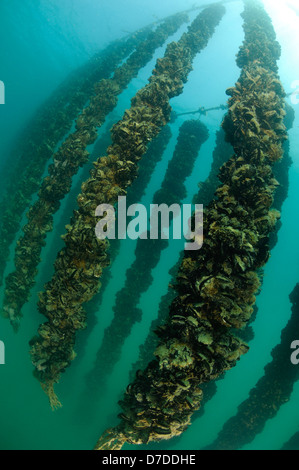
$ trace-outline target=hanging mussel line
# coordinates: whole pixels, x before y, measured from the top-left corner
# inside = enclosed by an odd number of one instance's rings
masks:
[[[237,63],[243,71],[235,87],[226,91],[230,96],[229,111],[224,120],[223,125],[227,139],[233,146],[235,154],[221,169],[219,177],[222,184],[216,191],[216,197],[206,209],[204,219],[204,241],[202,249],[197,252],[186,253],[179,272],[176,286],[177,296],[170,307],[168,321],[157,330],[160,341],[155,353],[155,358],[143,372],[139,372],[120,403],[123,410],[120,424],[115,428],[107,430],[98,441],[96,450],[121,449],[124,443],[140,444],[172,438],[184,432],[190,424],[194,411],[199,409],[203,394],[200,385],[216,379],[236,365],[241,356],[248,351],[248,346],[234,335],[234,330],[243,328],[251,317],[256,293],[260,285],[258,273],[269,258],[269,236],[280,214],[271,208],[277,183],[273,176],[272,167],[283,155],[282,144],[287,138],[284,123],[284,92],[278,76],[277,60],[280,56],[280,48],[270,19],[259,2],[245,1],[245,40],[237,56]]]
[[[131,380],[134,380],[137,371],[145,368],[152,359],[155,350],[158,345],[158,338],[155,332],[156,328],[167,320],[169,312],[169,307],[176,295],[173,287],[176,282],[177,274],[184,254],[182,251],[179,261],[170,269],[169,273],[171,277],[170,284],[167,293],[161,299],[158,309],[158,315],[152,322],[149,333],[144,343],[140,347],[139,359],[133,365],[130,374]],[[228,161],[232,154],[233,150],[231,145],[225,141],[225,134],[222,128],[217,131],[216,138],[216,145],[213,152],[211,169],[209,174],[204,182],[199,183],[199,190],[193,200],[194,204],[202,204],[205,208],[211,202],[220,183],[218,176],[220,169],[224,163]]]
[[[159,263],[162,251],[168,247],[169,243],[164,239],[151,240],[149,233],[146,239],[138,239],[135,254],[135,259],[132,265],[127,269],[125,284],[121,290],[116,294],[116,300],[113,308],[114,316],[110,325],[106,328],[101,346],[98,350],[94,367],[88,375],[91,382],[96,384],[99,392],[104,390],[107,378],[112,372],[116,364],[120,359],[123,346],[135,323],[140,322],[142,318],[142,310],[138,307],[142,294],[148,290],[153,281],[152,272]],[[180,128],[177,143],[172,158],[169,162],[165,176],[160,189],[153,195],[153,204],[166,204],[170,207],[174,204],[181,204],[187,195],[185,184],[186,179],[191,175],[198,155],[202,146],[209,137],[207,128],[199,121],[185,121]],[[165,230],[161,221],[160,233]]]
[[[150,144],[145,156],[140,160],[138,172],[138,177],[129,189],[127,196],[127,206],[134,204],[138,201],[140,201],[145,193],[149,183],[158,163],[161,161],[172,136],[171,128],[167,124],[161,131],[155,139]],[[101,280],[101,288],[99,292],[85,307],[86,312],[88,319],[88,328],[78,336],[77,345],[77,354],[83,357],[83,350],[87,343],[87,338],[93,329],[93,327],[97,322],[98,311],[100,310],[104,292],[112,277],[111,270],[106,268],[103,273]],[[111,268],[119,253],[121,242],[116,236],[116,240],[110,240],[109,255]],[[98,390],[99,372],[89,382],[90,387],[88,391],[89,395],[94,383]],[[77,363],[79,358],[78,356]]]
[[[138,175],[138,163],[146,151],[148,145],[170,119],[171,111],[169,100],[173,97],[181,94],[196,55],[205,47],[225,12],[224,6],[214,5],[200,13],[178,42],[173,42],[168,45],[164,58],[158,60],[149,84],[139,91],[132,100],[132,106],[125,114],[122,120],[112,128],[112,145],[107,149],[108,155],[98,160],[89,180],[82,184],[82,192],[78,198],[79,210],[75,212],[67,233],[64,237],[65,247],[58,255],[55,265],[55,273],[52,279],[45,287],[45,292],[40,295],[39,310],[49,320],[38,329],[39,335],[31,341],[31,352],[36,375],[49,397],[52,406],[60,406],[54,391],[54,384],[58,382],[61,375],[75,357],[74,346],[77,331],[86,327],[86,316],[81,304],[88,301],[98,292],[103,268],[109,264],[108,251],[109,244],[107,240],[98,240],[95,236],[95,228],[97,221],[95,214],[96,207],[102,203],[115,204],[119,196],[126,194],[126,190]]]
[[[153,32],[149,34],[147,39],[138,45],[135,52],[129,57],[125,63],[116,69],[112,78],[101,80],[95,87],[95,94],[91,99],[88,105],[76,120],[76,130],[68,136],[59,149],[53,156],[54,163],[48,167],[48,174],[44,179],[38,193],[38,199],[31,207],[27,215],[28,220],[23,229],[24,235],[18,240],[15,252],[15,270],[7,277],[4,301],[4,315],[8,317],[13,327],[17,331],[22,315],[21,311],[23,306],[27,302],[37,274],[37,269],[41,259],[41,253],[48,232],[53,230],[53,215],[60,209],[60,202],[71,189],[72,178],[89,159],[89,153],[87,147],[95,142],[98,136],[97,129],[102,126],[107,115],[116,107],[118,100],[117,98],[129,84],[132,79],[137,76],[139,70],[147,64],[152,58],[156,49],[162,46],[168,37],[176,32],[181,25],[189,19],[185,15],[177,14],[164,22]]]
[[[215,441],[207,449],[219,450],[221,449],[230,450],[237,450],[250,443],[254,440],[256,436],[262,432],[268,420],[273,419],[278,413],[280,409],[285,403],[289,402],[295,384],[299,379],[299,369],[293,365],[290,359],[291,351],[290,346],[294,339],[294,332],[299,330],[299,285],[297,285],[290,296],[290,300],[292,305],[292,314],[286,326],[282,331],[281,336],[281,342],[272,350],[271,354],[272,360],[266,365],[264,374],[249,393],[249,397],[239,405],[237,414],[229,419],[225,424]]]
[[[145,155],[139,162],[138,177],[128,190],[127,197],[127,205],[129,206],[136,203],[136,201],[141,201],[150,182],[157,165],[162,159],[172,136],[171,127],[167,124],[160,132],[156,138],[151,142]],[[108,268],[103,271],[101,279],[101,287],[98,293],[84,306],[88,320],[87,328],[80,333],[76,340],[76,367],[80,363],[80,359],[84,357],[85,351],[88,344],[88,338],[91,333],[98,322],[98,313],[102,307],[105,291],[113,277],[112,270]],[[92,372],[86,374],[85,387],[80,397],[78,405],[82,411],[82,403],[84,403],[84,416],[85,422],[91,420],[94,415],[94,401],[98,400],[99,386],[101,371],[97,371],[95,366]],[[121,251],[121,241],[117,236],[115,240],[110,240],[109,253],[110,267],[111,269],[118,256]]]
[[[290,143],[288,139],[283,145],[284,153],[283,157],[273,168],[273,173],[279,184],[278,188],[276,189],[273,206],[280,211],[288,195],[289,183],[289,170],[292,164],[292,160],[290,156]],[[224,426],[215,442],[208,447],[210,449],[221,448],[225,449],[224,441],[221,439],[225,439],[229,440],[230,430],[227,434],[231,424],[237,423],[243,419],[241,411],[240,415],[238,414]],[[255,335],[252,325],[256,318],[258,313],[258,308],[255,304],[253,313],[244,330],[238,330],[238,337],[240,338],[248,344],[253,340]],[[193,423],[204,413],[203,406],[214,397],[217,391],[217,380],[213,383],[207,383],[208,386],[213,384],[213,388],[204,388],[204,398],[201,407],[201,413],[196,414],[193,419]],[[293,126],[295,115],[293,108],[286,103],[286,114],[284,121],[287,130],[290,130]],[[279,220],[270,235],[269,244],[270,252],[274,249],[278,241],[278,233],[281,227],[281,220]],[[250,416],[248,412],[247,418],[248,422],[246,427],[250,428],[251,426],[249,422],[256,418]],[[238,448],[237,441],[238,437],[235,433],[236,438],[235,443],[232,442],[229,448],[233,447]],[[255,429],[250,436],[252,441],[254,438]],[[141,368],[139,363],[139,368],[135,368],[135,372]],[[244,408],[242,404],[240,408]],[[262,283],[260,288],[262,290]],[[198,200],[202,200],[200,197]],[[250,433],[248,432],[248,438]]]
[[[293,388],[293,384],[298,378],[288,367],[282,377],[273,380],[274,371],[278,370],[278,359],[286,357],[286,350],[289,355],[289,348],[291,341],[287,343],[290,332],[294,330],[296,315],[295,309],[297,308],[296,297],[298,290],[298,286],[290,297],[293,307],[293,315],[284,331],[282,333],[282,341],[280,345],[276,346],[271,354],[274,359],[265,367],[265,374],[250,393],[249,399],[245,400],[239,407],[238,412],[235,417],[230,419],[225,423],[216,440],[207,448],[216,449],[237,449],[253,441],[257,434],[261,432],[267,420],[275,416],[281,406],[289,397]],[[274,201],[274,206],[280,211],[288,195],[289,183],[289,170],[292,164],[292,160],[290,154],[290,144],[288,139],[284,144],[284,156],[273,168],[274,175],[280,185],[276,191]],[[293,108],[286,103],[286,115],[284,120],[287,130],[290,130],[293,126],[295,115]],[[270,240],[270,249],[272,252],[278,241],[278,233],[281,226],[280,219],[276,225],[276,229],[271,233]],[[236,433],[240,432],[241,427],[246,430],[246,435]],[[245,336],[242,331],[242,339]],[[244,332],[248,329],[249,323]],[[284,379],[287,375],[288,380]],[[250,340],[253,340],[252,334]],[[272,386],[274,383],[274,390]],[[282,389],[284,393],[280,392]]]
[[[151,28],[144,28],[125,40],[116,41],[90,59],[86,65],[82,67],[73,74],[58,88],[38,111],[30,124],[17,141],[22,143],[14,148],[8,163],[12,169],[6,187],[5,193],[0,204],[0,213],[1,217],[0,234],[1,241],[0,250],[0,285],[2,285],[4,272],[9,255],[9,249],[19,230],[24,212],[30,204],[32,197],[39,189],[46,166],[59,142],[64,138],[71,129],[74,120],[85,104],[95,93],[94,86],[100,80],[109,78],[117,66],[132,53],[138,44],[148,36]],[[17,160],[16,165],[11,163]]]
[[[280,213],[286,199],[287,199],[289,187],[289,171],[292,164],[292,160],[290,154],[290,144],[288,139],[283,144],[283,158],[276,163],[273,168],[273,174],[279,185],[278,186],[275,192],[273,205]],[[256,319],[258,312],[258,308],[256,304],[254,307],[254,312],[246,326],[243,330],[239,332],[239,336],[248,343],[254,339],[254,332],[252,326],[251,326]],[[293,126],[295,118],[295,113],[293,108],[285,102],[285,107],[286,115],[283,121],[288,132]],[[278,237],[279,231],[282,225],[281,219],[279,219],[274,229],[271,233],[269,239],[269,246],[270,252],[274,249],[278,241]],[[262,290],[262,282],[261,283],[260,290]],[[263,281],[262,277],[261,281]]]

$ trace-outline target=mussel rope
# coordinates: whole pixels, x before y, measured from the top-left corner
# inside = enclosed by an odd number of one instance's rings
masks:
[[[27,302],[37,274],[37,269],[41,259],[41,252],[46,240],[47,233],[53,230],[53,217],[60,207],[60,202],[71,189],[72,178],[89,159],[88,146],[94,143],[98,136],[98,128],[102,126],[106,117],[116,106],[118,101],[117,96],[121,94],[142,67],[146,65],[152,58],[156,49],[162,46],[167,38],[176,32],[187,19],[185,15],[178,14],[168,19],[153,32],[149,34],[148,38],[137,46],[136,50],[123,65],[116,69],[112,78],[100,81],[96,86],[96,93],[76,121],[76,131],[69,135],[59,149],[53,156],[54,163],[48,168],[48,174],[42,182],[37,201],[31,207],[27,215],[28,221],[23,228],[24,235],[18,240],[15,252],[15,270],[7,277],[4,301],[4,313],[10,320],[13,327],[17,331],[22,315],[22,307]]]
[[[39,188],[46,166],[59,142],[64,138],[71,129],[74,120],[85,104],[94,94],[94,85],[101,79],[108,78],[122,61],[131,54],[138,44],[148,36],[150,29],[147,27],[134,34],[128,39],[114,42],[102,52],[95,55],[87,64],[76,71],[75,76],[72,74],[51,96],[38,111],[30,123],[17,139],[21,144],[12,150],[9,160],[10,170],[6,178],[8,182],[0,206],[0,236],[1,240],[0,251],[0,285],[2,285],[4,272],[9,255],[9,248],[19,230],[24,212],[29,205],[33,195]],[[12,164],[16,160],[16,165]]]

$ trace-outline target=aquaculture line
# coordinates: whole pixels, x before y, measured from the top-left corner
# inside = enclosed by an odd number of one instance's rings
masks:
[[[265,374],[249,393],[249,397],[239,406],[237,414],[225,423],[216,440],[205,449],[231,449],[236,450],[253,441],[257,434],[262,431],[268,419],[273,418],[278,412],[280,408],[288,399],[292,391],[294,382],[298,379],[295,368],[289,361],[291,340],[289,340],[292,331],[296,331],[296,315],[298,315],[296,297],[298,290],[298,286],[290,297],[293,307],[293,315],[282,334],[281,344],[277,345],[272,352],[273,359],[265,368]],[[289,183],[289,170],[292,163],[289,141],[285,141],[284,146],[284,156],[273,168],[274,175],[280,185],[276,191],[273,206],[280,211],[288,195]],[[253,340],[254,336],[253,329],[250,325],[258,313],[258,309],[255,305],[255,311],[246,327],[242,332],[242,339],[246,338],[247,342]],[[287,131],[293,127],[295,116],[294,110],[286,102],[286,115],[284,120]],[[281,220],[279,220],[274,231],[270,234],[269,247],[272,252],[278,241],[278,233],[281,227]],[[277,371],[281,365],[283,372],[277,378]],[[283,361],[285,361],[284,367],[282,367]],[[239,432],[242,427],[242,433]]]
[[[171,109],[169,102],[171,98],[180,94],[191,70],[193,59],[207,44],[224,13],[224,7],[216,5],[205,9],[194,21],[179,41],[168,45],[164,58],[158,60],[149,84],[139,91],[132,101],[132,106],[112,129],[112,144],[107,151],[107,156],[100,158],[95,164],[90,179],[82,184],[82,191],[78,198],[79,209],[75,212],[67,233],[64,237],[65,247],[58,255],[55,265],[55,274],[40,296],[39,310],[49,320],[38,329],[39,336],[31,341],[31,352],[36,375],[49,397],[52,407],[60,405],[54,391],[54,384],[58,382],[61,375],[75,357],[74,346],[77,331],[86,327],[86,317],[82,304],[88,301],[98,292],[103,268],[109,264],[107,253],[108,247],[108,240],[98,240],[95,236],[95,209],[101,204],[115,204],[119,196],[125,195],[127,189],[138,175],[138,162],[145,153],[148,145],[170,119]]]
[[[289,152],[289,142],[287,139],[283,144],[284,154],[283,158],[273,167],[274,176],[280,184],[276,191],[273,206],[280,211],[288,195],[289,181],[289,171],[292,161]],[[214,185],[216,184],[218,171],[216,174],[217,162],[220,162],[220,149],[228,151],[230,146],[222,140],[222,136],[218,135],[217,139],[218,143],[215,149],[215,156],[213,162],[211,173],[206,181],[202,184],[198,195],[195,200],[195,204],[201,199],[205,205],[207,200],[210,196]],[[248,344],[254,339],[254,331],[252,325],[258,314],[258,308],[255,304],[253,313],[245,328],[238,331],[238,336]],[[217,385],[218,381],[214,382],[209,382],[204,388],[204,398],[201,407],[200,412],[193,417],[193,422],[204,414],[204,407],[215,395],[217,391]],[[294,120],[294,110],[286,102],[286,115],[284,120],[287,130],[292,128]],[[274,231],[270,234],[269,246],[271,252],[278,241],[278,233],[282,225],[279,219]],[[218,448],[218,441],[216,441],[207,447],[207,449],[213,449]],[[248,426],[250,426],[250,422],[255,419],[248,413]],[[229,429],[229,425],[224,424],[224,428]],[[254,440],[254,431],[251,436]],[[262,290],[262,283],[259,289]],[[229,448],[234,444],[230,443]],[[225,158],[225,151],[223,155]],[[238,419],[236,415],[235,419]],[[222,430],[220,434],[222,435]]]
[[[243,71],[235,87],[228,90],[230,97],[229,110],[222,125],[236,153],[221,169],[219,177],[222,184],[217,190],[216,196],[205,211],[204,242],[202,249],[192,253],[186,253],[177,278],[176,290],[177,296],[170,306],[168,322],[158,328],[159,344],[155,352],[155,358],[144,370],[137,373],[135,381],[129,385],[121,403],[122,412],[118,426],[105,432],[98,441],[95,449],[102,450],[121,449],[124,443],[140,444],[167,439],[180,435],[190,425],[192,415],[200,406],[203,395],[200,385],[218,378],[226,371],[234,367],[242,355],[248,351],[248,346],[235,335],[235,329],[242,329],[250,319],[260,282],[258,273],[269,259],[269,237],[281,214],[271,208],[278,183],[273,176],[272,166],[284,156],[282,146],[287,137],[284,123],[284,91],[278,77],[277,61],[280,56],[280,51],[270,19],[259,2],[246,1],[244,17],[246,36],[237,58],[237,63]]]
[[[6,286],[4,302],[4,312],[17,330],[22,315],[21,310],[28,298],[36,276],[42,248],[45,244],[46,235],[53,229],[53,215],[60,209],[60,202],[71,189],[72,178],[89,159],[89,153],[87,147],[95,142],[98,136],[97,130],[104,122],[106,117],[115,107],[117,103],[117,97],[128,85],[142,67],[146,65],[153,55],[157,47],[162,46],[169,35],[173,34],[187,19],[186,15],[177,14],[158,27],[156,31],[150,33],[147,39],[137,46],[136,50],[123,65],[116,69],[112,78],[101,80],[95,87],[95,93],[88,105],[76,120],[76,131],[70,134],[53,157],[54,162],[49,166],[48,175],[43,181],[38,194],[38,198],[27,214],[28,221],[23,229],[24,235],[18,240],[15,255],[15,271],[9,275],[6,281]]]
[[[31,122],[17,140],[22,143],[14,148],[11,153],[12,158],[9,158],[10,166],[7,177],[8,182],[0,206],[1,223],[0,228],[1,245],[0,250],[0,285],[2,285],[4,272],[9,255],[9,248],[19,230],[24,212],[29,205],[33,195],[38,191],[47,164],[60,141],[64,138],[71,129],[74,120],[85,104],[95,93],[94,86],[101,79],[109,78],[117,66],[134,50],[136,46],[148,36],[150,28],[144,28],[127,39],[115,42],[96,55],[86,64],[69,77],[50,97],[38,111]],[[11,164],[13,160],[17,160],[16,166]]]

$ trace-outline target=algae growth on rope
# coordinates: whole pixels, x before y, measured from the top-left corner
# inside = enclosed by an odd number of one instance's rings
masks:
[[[31,341],[31,352],[36,375],[49,397],[52,407],[60,406],[54,391],[54,384],[58,382],[61,375],[75,357],[74,346],[77,331],[86,327],[86,316],[81,304],[88,301],[98,292],[102,271],[109,263],[107,254],[108,244],[107,240],[101,241],[95,238],[95,227],[96,223],[95,210],[99,204],[116,204],[118,196],[126,194],[126,190],[138,175],[138,162],[145,153],[148,145],[170,119],[171,111],[169,100],[181,94],[196,55],[205,47],[225,12],[224,6],[213,5],[199,14],[179,41],[168,45],[164,58],[158,60],[149,84],[139,91],[132,100],[132,106],[125,114],[122,120],[112,128],[112,145],[108,148],[107,156],[100,158],[95,164],[90,179],[82,184],[82,191],[78,198],[79,210],[75,212],[67,233],[64,237],[65,247],[58,255],[55,265],[55,274],[40,296],[39,309],[48,319],[47,323],[41,325],[38,331],[39,335]]]
[[[283,155],[282,145],[287,138],[283,120],[285,115],[284,104],[285,93],[277,74],[277,61],[280,56],[280,48],[270,19],[259,2],[246,1],[244,15],[245,40],[236,59],[243,71],[235,87],[228,90],[229,99],[229,110],[222,125],[236,154],[221,168],[219,177],[221,184],[216,192],[216,196],[205,211],[204,230],[204,244],[200,251],[185,255],[177,279],[176,290],[177,296],[170,306],[168,321],[157,329],[159,340],[154,359],[144,371],[139,371],[134,382],[129,385],[121,404],[122,412],[118,426],[105,432],[96,445],[97,450],[121,449],[124,443],[139,444],[170,439],[183,433],[190,426],[192,414],[200,407],[203,395],[201,384],[217,379],[226,371],[234,367],[242,355],[248,351],[248,346],[234,334],[234,330],[243,328],[251,318],[260,282],[258,274],[269,258],[269,236],[274,229],[280,214],[271,208],[278,183],[274,177],[272,167]]]

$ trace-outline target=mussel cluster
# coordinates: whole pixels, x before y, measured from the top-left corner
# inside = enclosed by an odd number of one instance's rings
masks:
[[[289,360],[290,353],[289,349],[292,341],[292,332],[297,329],[298,318],[298,296],[299,288],[298,284],[289,299],[293,305],[292,315],[286,327],[282,332],[281,343],[276,346],[271,353],[272,359],[265,368],[265,374],[250,392],[248,397],[238,408],[237,414],[225,423],[217,438],[207,449],[237,449],[253,441],[257,434],[261,433],[267,421],[275,416],[283,404],[287,402],[293,389],[293,384],[299,378],[296,369]],[[290,152],[290,144],[288,140],[284,144],[284,157],[273,168],[273,172],[280,185],[275,192],[274,207],[280,210],[288,195],[289,183],[289,169],[292,163]],[[293,127],[295,116],[293,108],[286,103],[286,115],[283,122],[288,130]],[[246,341],[251,340],[254,335],[250,324],[258,312],[257,305],[255,311],[247,326],[242,332],[242,338],[246,337]],[[281,226],[280,220],[276,225],[275,230],[271,233],[269,246],[271,251],[278,241],[278,233]]]
[[[39,328],[39,336],[34,338],[31,343],[32,359],[36,369],[36,374],[48,394],[53,405],[58,405],[52,388],[59,379],[61,374],[75,357],[74,344],[77,331],[85,327],[86,318],[82,305],[93,297],[99,289],[102,271],[109,263],[107,252],[109,242],[97,240],[94,232],[96,224],[95,210],[100,203],[116,204],[118,196],[126,195],[126,190],[138,175],[138,162],[146,151],[148,145],[170,119],[171,109],[168,101],[181,93],[196,54],[206,46],[225,10],[221,5],[213,5],[205,10],[199,15],[179,41],[171,43],[167,48],[164,59],[159,59],[149,84],[139,91],[132,100],[132,106],[112,129],[112,144],[107,151],[107,156],[100,158],[94,165],[90,179],[82,184],[82,191],[78,198],[79,210],[75,211],[71,224],[67,228],[68,232],[64,237],[65,247],[58,255],[55,265],[55,273],[52,279],[45,287],[45,291],[40,296],[39,311],[49,320]]]
[[[200,385],[218,378],[226,371],[234,367],[242,355],[248,351],[248,346],[234,334],[234,330],[243,328],[250,319],[260,284],[259,273],[269,258],[269,237],[275,226],[280,214],[271,208],[278,183],[273,174],[273,164],[284,156],[282,146],[287,137],[283,120],[285,115],[284,104],[285,94],[273,64],[273,53],[279,49],[271,21],[259,3],[246,0],[244,16],[245,41],[241,49],[253,51],[248,61],[244,64],[240,78],[235,87],[229,90],[229,111],[222,124],[228,140],[233,146],[235,155],[221,167],[219,177],[221,184],[205,212],[203,248],[198,252],[186,253],[178,274],[176,288],[177,296],[171,304],[167,322],[156,330],[160,342],[155,352],[156,359],[152,361],[144,371],[139,371],[134,382],[130,384],[121,403],[122,410],[120,426],[104,433],[97,445],[97,449],[121,448],[124,442],[139,444],[171,438],[180,434],[189,426],[192,414],[199,408],[203,395]]]

